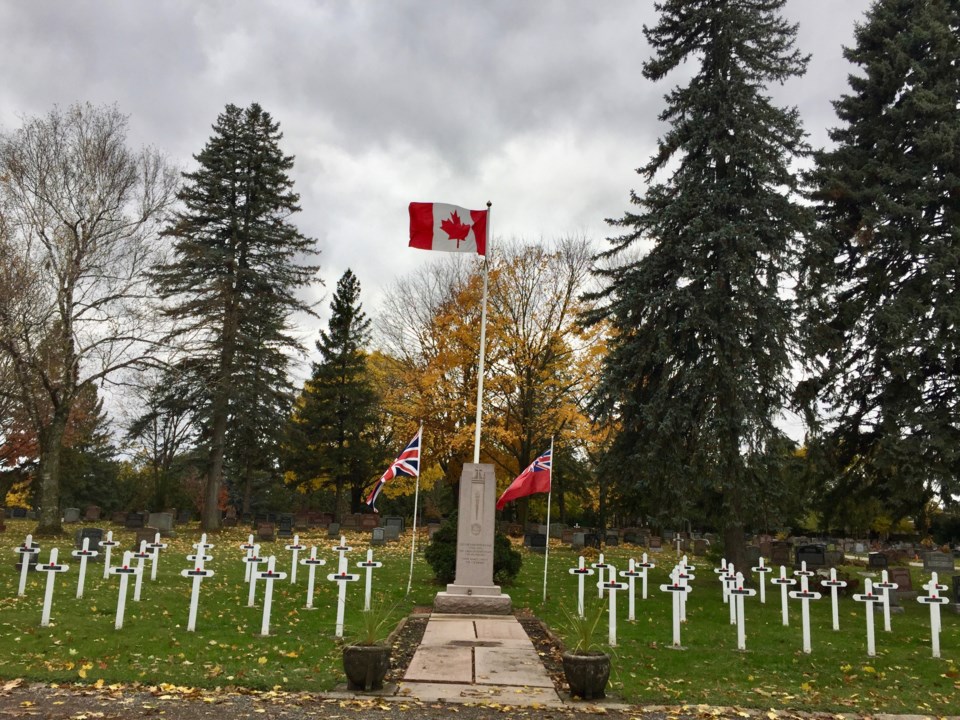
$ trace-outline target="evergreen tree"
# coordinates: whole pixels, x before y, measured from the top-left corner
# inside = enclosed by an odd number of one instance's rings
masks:
[[[299,347],[287,329],[291,313],[310,309],[294,296],[295,291],[311,282],[317,268],[302,264],[302,258],[314,252],[312,240],[303,236],[288,218],[300,209],[289,174],[294,160],[281,152],[279,126],[258,104],[243,109],[229,104],[213,126],[214,134],[196,157],[199,169],[184,175],[185,183],[178,196],[183,205],[165,231],[174,241],[174,259],[154,270],[153,276],[160,295],[166,300],[165,313],[175,324],[170,337],[188,341],[187,353],[196,368],[198,358],[209,368],[210,376],[204,416],[208,462],[204,489],[203,528],[210,530],[220,526],[219,500],[232,415],[237,416],[240,406],[277,393],[286,382],[286,373],[276,371],[284,348]],[[250,368],[269,366],[272,372],[252,373]]]
[[[800,295],[806,308],[805,338],[811,363],[810,376],[800,389],[812,419],[819,410],[824,414],[820,444],[834,479],[823,499],[824,509],[835,508],[844,497],[879,498],[895,518],[921,509],[936,491],[945,501],[960,490],[960,344],[958,279],[960,271],[960,7],[956,0],[880,0],[871,7],[864,24],[857,27],[854,46],[844,56],[860,70],[849,78],[850,92],[834,104],[842,125],[830,132],[835,148],[817,154],[812,186],[820,226],[804,260]]]
[[[613,331],[597,407],[621,423],[612,449],[613,467],[656,507],[674,510],[673,520],[679,524],[690,501],[713,495],[722,499],[716,520],[724,529],[727,556],[739,567],[744,556],[744,529],[751,516],[748,504],[759,479],[750,470],[750,458],[780,434],[774,423],[789,397],[791,304],[780,291],[791,266],[793,238],[806,227],[808,214],[793,197],[797,184],[789,163],[807,151],[796,110],[775,107],[766,93],[766,85],[802,74],[807,60],[793,48],[796,29],[778,16],[785,0],[666,0],[657,4],[660,22],[644,31],[655,53],[644,67],[644,77],[657,82],[685,63],[695,71],[686,86],[672,89],[660,119],[672,123],[655,156],[637,172],[650,183],[643,194],[630,195],[636,209],[609,223],[624,230],[602,257],[621,261],[600,272],[610,283],[600,296],[605,304],[590,319],[608,318]],[[653,247],[638,260],[630,260],[628,249],[651,243]]]
[[[369,340],[370,322],[363,311],[360,301],[360,283],[349,268],[339,280],[331,305],[331,315],[327,330],[321,332],[316,346],[321,356],[320,362],[313,365],[312,377],[306,383],[291,422],[289,465],[302,489],[315,489],[323,485],[333,485],[336,494],[335,511],[339,519],[343,509],[345,490],[349,490],[351,512],[359,512],[364,488],[371,483],[376,453],[372,439],[377,415],[378,402],[368,370],[365,348]]]

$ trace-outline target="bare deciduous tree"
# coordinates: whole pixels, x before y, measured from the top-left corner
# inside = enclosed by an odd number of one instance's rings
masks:
[[[141,365],[151,356],[152,316],[148,301],[150,290],[142,271],[152,265],[158,249],[158,226],[174,197],[178,177],[156,150],[131,151],[126,144],[127,118],[115,108],[85,105],[53,110],[44,117],[28,118],[20,129],[0,136],[0,211],[2,215],[4,274],[11,274],[14,282],[2,282],[7,291],[0,293],[0,354],[12,369],[20,399],[35,424],[40,448],[38,473],[41,503],[38,533],[59,533],[60,448],[71,406],[84,386],[110,381],[121,371]]]

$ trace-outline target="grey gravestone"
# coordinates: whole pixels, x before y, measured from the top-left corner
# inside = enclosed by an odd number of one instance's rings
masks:
[[[385,543],[385,529],[382,527],[378,527],[371,530],[371,535],[370,546],[383,546]]]
[[[387,541],[392,542],[398,542],[400,538],[400,528],[394,525],[395,526],[387,526],[382,528],[384,532],[384,536]]]
[[[746,561],[749,567],[757,566],[761,555],[761,548],[757,545],[748,545],[746,548]]]
[[[80,508],[66,508],[64,511],[63,522],[68,523],[72,523],[79,522],[80,518]]]
[[[843,550],[827,550],[825,554],[825,560],[828,567],[833,567],[835,568],[843,564],[845,558]]]
[[[102,509],[98,506],[94,505],[90,505],[85,509],[84,520],[90,522],[95,522],[100,520]],[[93,547],[91,543],[91,548]]]
[[[649,541],[649,550],[660,550],[662,547],[662,542],[660,536],[650,536]]]
[[[15,507],[11,509],[11,517],[14,518],[22,519],[27,517],[27,509],[20,507]]]
[[[139,551],[141,542],[145,540],[148,544],[154,542],[156,535],[159,531],[156,527],[144,527],[137,530],[133,547],[135,551]]]
[[[607,531],[605,537],[605,545],[609,547],[615,547],[619,545],[619,533],[615,530]]]
[[[897,590],[892,593],[900,599],[914,599],[918,594],[913,588],[911,574],[909,568],[905,567],[891,567],[888,572],[889,581],[898,585]]]
[[[564,528],[561,534],[560,540],[564,544],[570,545],[573,541],[573,538],[575,531],[571,528]]]
[[[923,568],[925,572],[937,572],[938,574],[951,573],[955,570],[953,556],[938,551],[926,552],[924,558],[924,564]]]
[[[886,569],[889,564],[887,556],[885,554],[878,552],[873,552],[868,554],[868,567],[873,568]]]
[[[572,538],[572,549],[577,550],[583,549],[585,545],[585,533],[581,532],[574,532]]]
[[[174,520],[173,514],[164,512],[158,513],[150,513],[146,525],[158,529],[162,536],[167,537],[172,535]]]
[[[335,538],[339,537],[340,533],[340,524],[335,522],[330,522],[327,526],[327,538]]]
[[[383,525],[386,527],[391,527],[393,526],[398,527],[401,533],[405,528],[405,522],[403,517],[399,516],[385,516],[383,519]]]
[[[456,579],[454,583],[448,585],[446,591],[437,594],[434,603],[434,611],[444,613],[479,614],[509,614],[513,608],[510,597],[501,593],[500,587],[493,584],[493,557],[495,518],[496,480],[493,466],[489,464],[464,464],[460,484],[457,543]]]

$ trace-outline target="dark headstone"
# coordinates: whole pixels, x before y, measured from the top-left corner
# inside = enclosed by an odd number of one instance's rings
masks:
[[[283,514],[278,517],[277,526],[277,536],[283,538],[289,538],[293,536],[294,518],[292,514]]]
[[[649,550],[660,550],[662,547],[662,542],[660,536],[650,536],[649,541]]]
[[[887,556],[885,554],[878,552],[871,552],[868,556],[868,568],[886,569],[889,564]]]
[[[533,552],[543,553],[546,551],[547,537],[546,533],[533,532],[535,533],[528,533],[525,537],[524,544]]]
[[[177,517],[177,524],[183,524],[191,522],[193,519],[193,514],[191,510],[187,509],[183,509],[178,512]]]
[[[128,512],[125,517],[124,524],[127,529],[136,529],[144,527],[146,519],[143,513],[137,512]]]
[[[890,568],[888,572],[889,581],[899,585],[895,593],[901,599],[911,599],[917,595],[913,588],[911,574],[909,568],[900,566]]]
[[[792,562],[791,554],[792,548],[792,544],[786,541],[772,541],[770,551],[770,565],[774,567],[779,566],[789,566]]]
[[[298,512],[294,514],[294,525],[295,529],[303,531],[309,529],[310,525],[310,515],[305,512]]]
[[[826,567],[826,551],[824,545],[812,544],[798,545],[795,551],[795,566],[800,567],[802,562],[805,562],[808,569],[813,569]]]
[[[584,533],[584,545],[587,547],[600,548],[600,538],[598,534],[594,533]]]
[[[604,544],[609,547],[615,547],[619,545],[619,533],[614,530],[609,530],[606,532]]]
[[[380,515],[376,513],[365,514],[359,515],[359,530],[370,530],[381,525],[380,519]]]
[[[84,538],[89,538],[88,549],[100,552],[99,544],[104,538],[104,531],[100,528],[80,528],[75,534],[75,547],[79,549],[82,548]]]
[[[827,567],[831,567],[836,568],[843,564],[845,557],[843,550],[827,550],[825,554],[825,559]]]
[[[746,548],[746,561],[749,567],[753,567],[758,565],[761,555],[761,551],[759,545],[748,545]]]
[[[10,509],[11,517],[17,519],[23,519],[27,517],[27,509],[20,507],[14,507]]]
[[[149,544],[154,542],[157,534],[160,531],[156,528],[147,526],[138,529],[135,535],[135,539],[133,547],[134,551],[139,551],[140,545],[142,541],[146,541]]]
[[[327,526],[327,538],[338,538],[340,535],[340,523],[330,522]]]
[[[274,524],[270,522],[261,522],[257,527],[257,539],[261,541],[274,541],[276,538],[276,529]]]
[[[88,522],[96,522],[100,520],[102,510],[99,506],[91,505],[86,507],[84,514],[84,520]]]
[[[389,542],[398,542],[400,538],[400,528],[395,525],[383,527],[385,539]]]

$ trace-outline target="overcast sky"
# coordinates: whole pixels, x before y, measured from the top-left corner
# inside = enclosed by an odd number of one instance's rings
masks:
[[[159,147],[177,166],[187,169],[210,135],[210,127],[227,102],[245,106],[256,100],[282,124],[284,151],[296,156],[294,175],[303,210],[295,222],[318,242],[324,287],[315,289],[325,311],[337,279],[350,266],[361,281],[365,308],[375,314],[383,287],[432,259],[427,253],[407,248],[407,205],[411,200],[448,202],[479,209],[492,200],[494,234],[533,240],[580,233],[601,242],[609,233],[603,219],[623,215],[631,189],[642,190],[635,169],[646,162],[664,129],[657,117],[671,83],[651,84],[641,76],[642,63],[650,56],[641,28],[656,21],[652,0],[372,0],[340,1],[0,0],[0,58],[6,70],[0,89],[0,125],[8,131],[20,125],[21,119],[76,102],[114,103],[130,117],[130,143]],[[842,45],[851,45],[854,23],[862,20],[870,0],[789,0],[786,15],[799,24],[798,46],[813,56],[806,76],[771,90],[780,103],[798,106],[814,147],[827,143],[826,128],[835,124],[831,101],[847,90],[848,64],[841,58]]]

